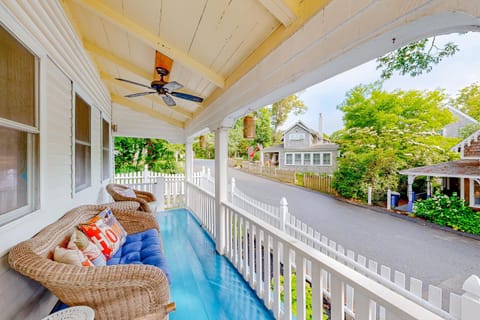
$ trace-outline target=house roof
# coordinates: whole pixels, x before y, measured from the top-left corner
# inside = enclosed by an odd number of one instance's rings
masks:
[[[453,113],[458,116],[462,117],[467,120],[473,124],[475,124],[479,123],[479,121],[466,114],[458,109],[451,106],[447,106],[448,109]]]
[[[420,176],[443,177],[473,178],[480,178],[480,161],[473,159],[461,159],[461,160],[446,162],[433,165],[413,168],[402,170],[401,169],[400,174],[407,175]]]
[[[319,133],[308,127],[300,120],[298,121],[290,127],[284,131],[283,137],[291,130],[297,126],[300,127],[311,134],[313,136],[318,136],[319,138]]]

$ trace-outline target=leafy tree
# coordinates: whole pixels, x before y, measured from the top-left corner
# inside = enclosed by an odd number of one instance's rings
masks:
[[[151,171],[170,173],[174,173],[178,171],[177,162],[175,156],[174,145],[169,144],[166,140],[160,139],[149,139],[125,137],[115,137],[115,171],[121,173],[142,171],[147,165]]]
[[[374,201],[383,199],[387,189],[398,190],[400,179],[397,171],[405,168],[432,164],[453,159],[455,155],[448,149],[459,141],[457,139],[444,137],[437,133],[447,124],[453,121],[453,116],[447,109],[442,108],[444,96],[442,92],[403,91],[385,92],[378,83],[368,85],[359,85],[348,92],[345,101],[337,107],[344,112],[345,129],[332,134],[332,139],[341,145],[337,171],[334,175],[334,187],[343,197],[358,199],[366,199],[366,193],[369,186],[373,188]]]
[[[200,159],[214,159],[215,157],[215,133],[211,132],[204,134],[205,140],[205,144],[206,144],[205,148],[201,148],[199,141],[199,137],[196,138],[192,146],[194,152],[195,158]]]
[[[480,120],[480,86],[478,83],[474,83],[462,89],[461,89],[457,97],[451,100],[451,104],[458,109],[468,115],[477,120]]]
[[[406,75],[407,74],[413,77],[429,72],[433,69],[433,65],[437,64],[445,58],[453,55],[459,50],[458,45],[450,42],[441,47],[436,46],[436,37],[432,37],[414,42],[410,43],[410,44],[389,53],[384,56],[377,59],[377,69],[382,70],[381,77],[383,79],[390,79],[395,71],[402,75]]]
[[[299,97],[294,94],[272,104],[271,111],[271,123],[274,137],[278,140],[278,135],[279,127],[284,124],[290,114],[299,115],[305,112],[308,108]]]
[[[255,124],[256,126],[256,135],[254,140],[243,139],[243,118],[238,119],[235,123],[233,127],[229,132],[229,156],[234,157],[240,157],[247,158],[247,151],[250,146],[256,147],[259,143],[264,147],[270,146],[272,143],[272,130],[270,126],[270,121],[271,111],[268,107],[264,107],[254,113],[256,120]]]

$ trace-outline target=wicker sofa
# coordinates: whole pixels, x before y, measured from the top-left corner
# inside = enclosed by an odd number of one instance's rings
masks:
[[[8,259],[11,267],[20,273],[39,282],[47,288],[61,300],[69,306],[86,305],[95,309],[96,319],[168,319],[168,313],[174,309],[174,305],[169,302],[170,296],[169,283],[166,275],[160,268],[149,265],[132,264],[107,266],[83,267],[55,262],[51,258],[53,249],[58,245],[66,242],[74,227],[96,215],[108,206],[102,205],[86,205],[71,210],[58,220],[45,228],[32,238],[17,245],[10,251]],[[124,227],[128,234],[136,233],[153,228],[159,229],[158,222],[152,214],[138,211],[117,209],[114,205],[112,210],[116,218]]]
[[[157,206],[157,199],[153,194],[149,192],[132,189],[131,190],[135,193],[135,197],[125,195],[125,191],[129,189],[127,186],[119,184],[108,184],[106,187],[107,192],[109,193],[114,200],[119,202],[124,201],[137,201],[140,205],[140,210],[147,212],[151,212],[155,213]]]

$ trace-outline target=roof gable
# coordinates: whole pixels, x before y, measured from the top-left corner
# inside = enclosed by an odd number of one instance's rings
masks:
[[[315,136],[319,137],[319,134],[315,131],[306,126],[301,120],[300,120],[286,130],[285,131],[282,137],[283,138],[292,130],[296,127],[299,127],[306,131],[313,136]]]

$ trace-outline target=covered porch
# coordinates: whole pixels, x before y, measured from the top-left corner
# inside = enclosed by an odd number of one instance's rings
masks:
[[[412,193],[412,185],[416,177],[422,176],[427,177],[427,188],[425,191],[428,198],[432,195],[432,178],[436,178],[441,179],[441,188],[442,192],[448,195],[455,193],[468,204],[471,208],[480,208],[480,168],[478,159],[462,159],[460,160],[447,162],[434,165],[413,168],[400,171],[400,174],[408,175],[408,182],[409,210],[411,213],[412,205],[415,199]]]
[[[228,259],[275,317],[281,319],[307,319],[307,299],[312,301],[312,319],[322,319],[324,297],[329,301],[332,319],[450,319],[473,320],[480,314],[480,281],[476,276],[465,280],[465,294],[453,298],[448,312],[435,310],[419,297],[414,285],[407,289],[396,289],[380,283],[382,277],[401,283],[402,279],[384,270],[381,277],[368,277],[358,271],[378,267],[369,265],[352,267],[348,251],[341,258],[329,256],[328,245],[318,251],[316,235],[307,233],[303,242],[230,201],[227,175],[228,131],[237,118],[341,72],[423,37],[436,34],[477,29],[480,24],[480,5],[467,0],[451,2],[390,0],[386,1],[272,1],[268,0],[196,1],[59,0],[55,1],[24,1],[0,0],[1,82],[0,128],[11,134],[0,137],[5,148],[2,153],[2,196],[5,200],[0,212],[0,308],[5,319],[43,318],[51,309],[57,299],[38,283],[21,276],[9,267],[7,260],[9,250],[18,243],[29,238],[76,206],[111,202],[104,187],[113,180],[113,136],[161,138],[186,145],[186,164],[184,182],[185,205],[196,217],[214,241],[216,252]],[[215,133],[215,183],[198,184],[193,171],[193,138],[210,131]],[[293,283],[296,283],[296,308],[292,307]],[[279,211],[278,219],[285,219],[287,213]],[[20,195],[14,201],[8,192]]]

